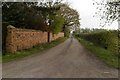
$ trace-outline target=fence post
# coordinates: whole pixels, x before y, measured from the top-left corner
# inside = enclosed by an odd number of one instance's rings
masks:
[[[10,25],[8,26],[7,27],[7,31],[6,44],[6,52],[15,53],[17,51],[16,42],[16,28]]]

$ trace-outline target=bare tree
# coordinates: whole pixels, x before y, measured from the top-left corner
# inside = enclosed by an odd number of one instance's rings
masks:
[[[92,4],[99,6],[97,7],[98,11],[97,13],[96,11],[96,14],[101,16],[101,20],[104,19],[105,21],[105,23],[101,25],[103,26],[107,24],[107,23],[110,24],[114,21],[117,20],[118,20],[119,23],[120,19],[120,0],[101,0],[100,2],[96,2],[96,1]]]

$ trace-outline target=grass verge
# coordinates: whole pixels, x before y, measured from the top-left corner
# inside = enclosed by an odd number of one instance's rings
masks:
[[[64,38],[60,38],[56,40],[49,43],[42,44],[34,47],[26,50],[18,51],[14,54],[6,53],[7,54],[2,56],[2,61],[3,63],[16,60],[20,59],[33,54],[40,52],[44,50],[46,50],[55,46],[63,42],[67,39],[65,36]]]
[[[77,37],[77,38],[81,44],[91,51],[93,53],[102,61],[111,67],[113,67],[119,69],[120,67],[118,64],[118,55],[116,55],[116,54],[109,51],[105,49],[95,45],[92,43],[84,39],[80,38]]]
[[[2,55],[0,53],[0,63],[2,63]]]

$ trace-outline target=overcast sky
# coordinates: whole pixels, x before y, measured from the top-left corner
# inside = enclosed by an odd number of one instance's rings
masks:
[[[99,26],[100,22],[99,18],[100,19],[101,18],[95,17],[93,17],[93,16],[97,10],[96,11],[96,7],[97,6],[93,5],[93,0],[66,0],[69,2],[70,6],[77,10],[79,12],[81,20],[80,19],[81,27],[82,28],[97,28],[112,29],[118,29],[118,25],[117,21],[113,22],[113,24],[112,25],[103,27]]]

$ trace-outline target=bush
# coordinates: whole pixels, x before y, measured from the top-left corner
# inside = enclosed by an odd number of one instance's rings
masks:
[[[102,47],[106,49],[115,53],[118,53],[118,36],[116,32],[114,31],[104,31],[100,32],[92,33],[84,34],[80,34],[80,38],[81,37],[89,41],[93,42],[93,43]]]

